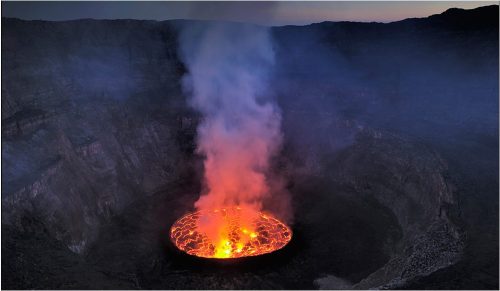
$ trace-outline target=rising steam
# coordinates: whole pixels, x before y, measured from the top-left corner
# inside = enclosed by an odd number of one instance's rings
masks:
[[[183,86],[190,96],[190,105],[203,114],[203,119],[198,129],[197,151],[205,157],[204,165],[206,190],[194,205],[199,210],[207,210],[233,206],[240,206],[257,210],[261,210],[263,201],[270,193],[270,186],[267,180],[271,157],[278,151],[281,143],[281,118],[277,106],[266,98],[269,94],[268,80],[274,61],[274,55],[271,36],[267,28],[243,24],[204,23],[203,25],[192,25],[182,30],[180,41],[182,58],[189,71],[189,75],[185,76]]]

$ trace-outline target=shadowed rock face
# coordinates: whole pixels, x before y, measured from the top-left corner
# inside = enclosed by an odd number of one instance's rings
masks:
[[[381,131],[363,130],[358,136],[354,145],[342,151],[330,166],[333,174],[332,181],[346,179],[352,188],[358,193],[375,199],[394,213],[402,230],[402,236],[388,262],[380,269],[351,287],[357,289],[365,289],[373,287],[392,288],[401,288],[408,279],[429,274],[438,269],[451,265],[459,259],[464,247],[464,233],[457,225],[459,218],[459,206],[455,196],[455,186],[445,179],[448,174],[448,165],[439,155],[422,144]],[[335,288],[328,284],[328,280],[319,281],[320,287]]]
[[[323,79],[307,77],[307,66],[289,73],[278,72],[276,82],[278,100],[283,111],[284,147],[275,168],[286,176],[295,211],[293,227],[295,235],[289,248],[256,261],[228,267],[213,265],[180,256],[167,241],[168,226],[191,208],[199,192],[200,157],[194,154],[195,130],[200,116],[186,108],[186,100],[179,87],[184,68],[177,58],[175,23],[131,20],[49,22],[2,19],[2,221],[3,283],[6,288],[147,288],[151,289],[198,288],[389,288],[424,287],[447,288],[498,288],[498,121],[498,113],[491,110],[478,118],[477,108],[498,108],[498,100],[489,95],[499,87],[490,81],[489,66],[482,66],[485,57],[498,65],[498,7],[473,12],[451,11],[439,16],[390,24],[325,23],[304,27],[276,28],[278,65],[294,67],[278,56],[289,56],[287,39],[320,31],[327,44],[335,44],[335,49],[369,80],[371,88],[379,88],[383,94],[361,90],[352,82],[341,88]],[[449,104],[439,91],[426,93],[437,102],[429,108],[394,96],[392,82],[399,83],[389,74],[367,78],[378,69],[386,71],[394,64],[404,68],[408,55],[426,55],[435,48],[452,60],[463,53],[464,47],[481,55],[476,61],[479,105],[449,118],[438,111]],[[470,13],[481,13],[483,20],[465,28],[455,19],[470,19]],[[410,32],[417,31],[421,47],[412,50]],[[383,51],[388,47],[403,47],[399,56]],[[452,41],[434,42],[444,35],[453,35]],[[409,114],[414,111],[424,116],[422,121]],[[381,109],[383,105],[393,109],[391,115]],[[407,89],[402,88],[398,94],[411,94]],[[380,55],[371,62],[369,55]],[[466,246],[465,231],[469,234]]]
[[[170,28],[133,21],[110,22],[80,21],[56,24],[48,22],[27,22],[3,19],[6,26],[3,69],[5,75],[2,81],[6,84],[2,106],[4,119],[2,128],[3,142],[3,218],[6,223],[20,227],[20,219],[26,214],[37,216],[43,221],[53,236],[67,245],[75,252],[82,252],[97,235],[99,225],[118,213],[133,200],[141,198],[167,183],[178,179],[184,165],[182,151],[186,151],[178,140],[194,129],[195,124],[186,123],[183,113],[184,100],[180,93],[178,82],[180,65],[175,55],[174,35]],[[181,128],[187,133],[179,135]]]

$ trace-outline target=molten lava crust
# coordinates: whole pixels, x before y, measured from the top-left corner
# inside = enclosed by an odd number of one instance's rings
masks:
[[[251,256],[256,256],[272,252],[282,248],[291,240],[292,233],[289,227],[271,215],[260,212],[255,212],[252,221],[246,225],[242,216],[243,211],[239,207],[208,211],[197,211],[183,216],[174,223],[170,230],[170,239],[180,250],[188,254],[200,257],[209,258],[237,258]],[[205,220],[207,219],[217,221],[217,232],[215,236],[202,231],[199,223],[200,219]]]

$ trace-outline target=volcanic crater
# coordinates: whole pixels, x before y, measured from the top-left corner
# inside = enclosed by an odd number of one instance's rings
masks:
[[[301,27],[278,27],[271,30],[278,41],[276,66],[287,72],[271,85],[276,88],[282,115],[283,142],[269,166],[272,173],[279,173],[287,197],[275,192],[262,203],[262,211],[280,218],[282,243],[259,255],[225,259],[190,255],[171,239],[179,219],[197,211],[196,202],[204,191],[203,179],[204,157],[196,151],[197,129],[204,118],[187,106],[181,83],[187,69],[178,56],[176,24],[169,22],[122,20],[110,21],[84,20],[64,22],[30,21],[2,18],[2,82],[8,84],[2,98],[2,169],[2,283],[5,288],[36,289],[348,289],[428,287],[474,286],[498,288],[498,141],[498,111],[476,115],[460,87],[447,86],[455,75],[439,72],[427,82],[446,83],[445,90],[434,92],[411,76],[377,73],[386,66],[400,64],[369,61],[375,51],[383,61],[395,59],[411,68],[413,56],[453,48],[457,57],[477,52],[481,77],[488,76],[496,80],[466,78],[483,101],[481,107],[498,109],[498,6],[465,12],[454,10],[428,18],[385,24],[324,23]],[[319,33],[325,46],[343,56],[340,61],[352,61],[363,82],[350,82],[348,73],[308,75],[312,67],[321,63],[294,64],[310,48],[288,45]],[[417,47],[406,47],[414,27],[422,28]],[[429,98],[416,105],[405,98],[414,92]],[[467,31],[461,25],[463,19],[480,19]],[[419,59],[419,65],[433,67],[435,57]],[[281,217],[285,199],[294,213]],[[440,43],[441,35],[456,35],[450,43]],[[447,115],[452,104],[458,104],[460,113]],[[241,248],[235,243],[230,243],[230,256]],[[328,86],[330,77],[345,87]],[[397,43],[405,49],[385,53]],[[456,99],[437,100],[448,92]],[[443,62],[456,56],[452,54],[438,59]],[[359,85],[368,83],[373,86],[357,90]],[[383,93],[371,95],[375,86]],[[373,35],[391,37],[372,40]],[[326,54],[339,64],[335,54]],[[473,36],[477,42],[464,41]]]

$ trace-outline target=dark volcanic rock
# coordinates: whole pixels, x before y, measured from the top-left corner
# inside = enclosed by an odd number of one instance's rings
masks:
[[[200,190],[200,158],[194,154],[195,131],[200,117],[188,109],[179,84],[185,69],[177,57],[177,22],[123,20],[29,21],[2,18],[2,282],[5,288],[35,289],[44,288],[252,289],[371,288],[498,288],[498,5],[467,11],[453,10],[424,19],[410,19],[393,23],[324,23],[301,27],[272,28],[276,40],[277,72],[273,85],[283,114],[284,146],[275,169],[286,176],[295,212],[293,224],[294,240],[281,252],[235,265],[219,265],[179,255],[166,238],[169,225],[191,208]],[[314,50],[318,39],[326,52]],[[325,57],[315,61],[311,53]]]
[[[2,218],[4,222],[19,227],[25,211],[41,218],[52,235],[76,252],[82,252],[98,233],[99,225],[121,210],[132,201],[149,193],[169,182],[180,178],[184,166],[182,150],[177,140],[194,128],[177,128],[186,111],[178,82],[180,65],[175,55],[175,35],[169,26],[150,22],[128,21],[109,22],[89,21],[78,21],[55,24],[50,22],[29,22],[3,18],[4,28],[4,40],[2,68],[5,87],[2,100],[3,120],[2,165],[3,169]],[[140,40],[148,39],[149,46],[143,48]],[[189,147],[190,140],[185,140],[183,145]]]
[[[319,173],[328,174],[328,181],[353,190],[345,194],[340,191],[334,195],[357,195],[366,200],[374,199],[394,213],[402,230],[402,238],[391,248],[389,261],[385,265],[350,288],[363,289],[374,287],[400,288],[408,279],[429,274],[454,263],[459,259],[464,247],[464,233],[457,224],[459,220],[459,207],[455,192],[455,188],[447,179],[447,165],[439,155],[424,145],[386,132],[360,128],[352,145],[338,152],[334,157],[324,160],[318,167]],[[328,289],[335,288],[338,284],[338,274],[333,274],[337,276],[327,277],[316,281],[320,288]]]

